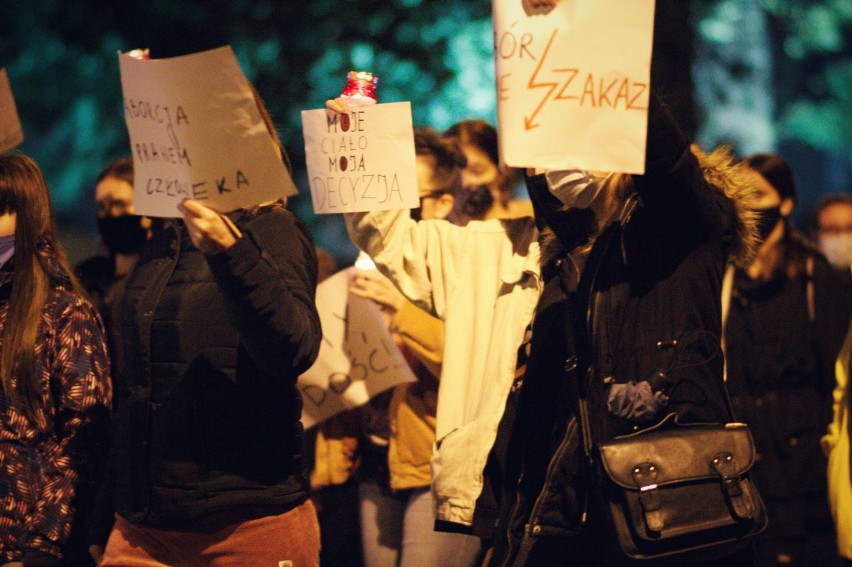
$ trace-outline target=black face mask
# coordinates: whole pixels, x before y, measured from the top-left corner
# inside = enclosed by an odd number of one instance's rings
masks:
[[[755,212],[758,213],[757,225],[757,229],[761,240],[765,240],[776,226],[781,217],[780,210],[780,206],[761,209],[755,209]]]
[[[104,243],[112,254],[129,254],[137,252],[146,241],[149,231],[141,226],[142,217],[137,215],[124,215],[114,217],[105,217],[97,219],[98,230]]]
[[[463,215],[471,219],[481,219],[490,210],[494,203],[494,198],[491,191],[491,185],[487,184],[472,186],[464,186],[458,198],[461,202],[459,209]]]

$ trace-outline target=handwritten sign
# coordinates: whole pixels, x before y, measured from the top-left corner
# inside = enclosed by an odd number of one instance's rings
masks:
[[[396,385],[417,380],[394,343],[377,307],[372,301],[349,294],[349,272],[345,269],[317,285],[316,300],[323,332],[323,338],[317,360],[311,368],[299,377],[298,386],[303,398],[302,420],[304,427],[308,428],[342,411],[367,403],[371,397]]]
[[[345,114],[336,114],[323,109],[302,111],[303,132],[305,141],[306,162],[314,210],[317,214],[415,208],[419,206],[410,102],[401,102],[354,108]]]
[[[0,68],[0,153],[8,151],[14,148],[22,143],[24,138],[22,127],[18,116],[12,91],[5,68]]]
[[[296,188],[279,155],[276,146],[263,121],[248,82],[242,72],[231,48],[228,46],[200,53],[166,59],[142,60],[123,53],[119,55],[125,115],[129,132],[135,172],[136,212],[147,216],[180,217],[176,205],[185,198],[196,199],[216,210],[224,212],[295,194]]]
[[[525,0],[493,0],[498,111],[501,158],[506,164],[516,167],[538,167],[548,169],[583,168],[593,170],[643,173],[644,167],[654,8],[654,0],[561,0],[552,10],[531,9]]]

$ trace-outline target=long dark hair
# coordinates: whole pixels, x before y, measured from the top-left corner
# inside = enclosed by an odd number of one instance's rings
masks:
[[[745,161],[750,168],[757,172],[769,182],[780,196],[782,200],[789,198],[795,202],[796,200],[796,189],[792,170],[787,162],[782,158],[774,154],[763,153],[759,153],[746,157]]]
[[[803,276],[807,270],[808,258],[817,254],[817,248],[806,239],[802,233],[794,228],[788,217],[783,219],[784,225],[784,233],[778,245],[780,249],[772,266],[772,273],[783,272],[788,278],[793,279]],[[745,163],[753,170],[760,174],[775,190],[782,200],[789,198],[795,203],[797,193],[793,173],[787,161],[778,155],[767,153],[758,153],[745,158]]]
[[[48,246],[54,258],[67,277],[66,285],[79,292],[79,288],[56,236],[50,199],[44,178],[37,164],[23,153],[0,155],[0,213],[12,212],[16,213],[15,245],[11,290],[0,355],[0,376],[3,390],[10,403],[20,409],[24,415],[44,426],[46,421],[38,401],[41,377],[36,374],[36,357],[35,350],[42,313],[54,282],[42,262],[40,247]]]

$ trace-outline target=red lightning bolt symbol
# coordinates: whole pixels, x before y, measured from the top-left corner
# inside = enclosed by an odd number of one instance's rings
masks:
[[[548,88],[548,91],[534,111],[531,116],[524,118],[525,126],[525,130],[530,130],[539,126],[539,124],[532,124],[535,118],[557,87],[559,83],[550,83],[548,82],[536,83],[536,78],[541,68],[545,61],[550,48],[557,33],[555,29],[545,48],[537,66],[530,79],[528,85],[528,89],[544,88]]]

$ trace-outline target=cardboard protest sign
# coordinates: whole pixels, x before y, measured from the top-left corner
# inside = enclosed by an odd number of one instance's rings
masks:
[[[342,411],[365,404],[371,397],[394,386],[416,379],[400,351],[395,345],[375,303],[349,293],[349,271],[344,269],[321,283],[316,288],[316,303],[323,331],[323,338],[317,360],[311,368],[299,377],[298,386],[303,398],[302,420],[304,427],[308,428]]]
[[[181,217],[176,205],[185,198],[196,199],[217,211],[224,212],[295,194],[296,188],[262,119],[248,81],[243,74],[231,48],[225,47],[181,57],[146,60],[119,53],[125,116],[129,132],[135,172],[136,212],[143,215],[163,217]]]
[[[654,8],[654,0],[561,0],[553,9],[531,9],[525,0],[493,0],[498,111],[501,158],[509,166],[554,169],[581,168],[591,170],[643,173],[646,139]]]
[[[419,206],[412,121],[410,103],[402,102],[353,108],[345,114],[338,114],[323,109],[302,111],[303,132],[305,141],[306,162],[314,210],[317,213],[334,213],[415,208]]]
[[[0,153],[8,151],[16,147],[22,143],[24,138],[22,127],[20,122],[11,88],[5,68],[0,68]]]

